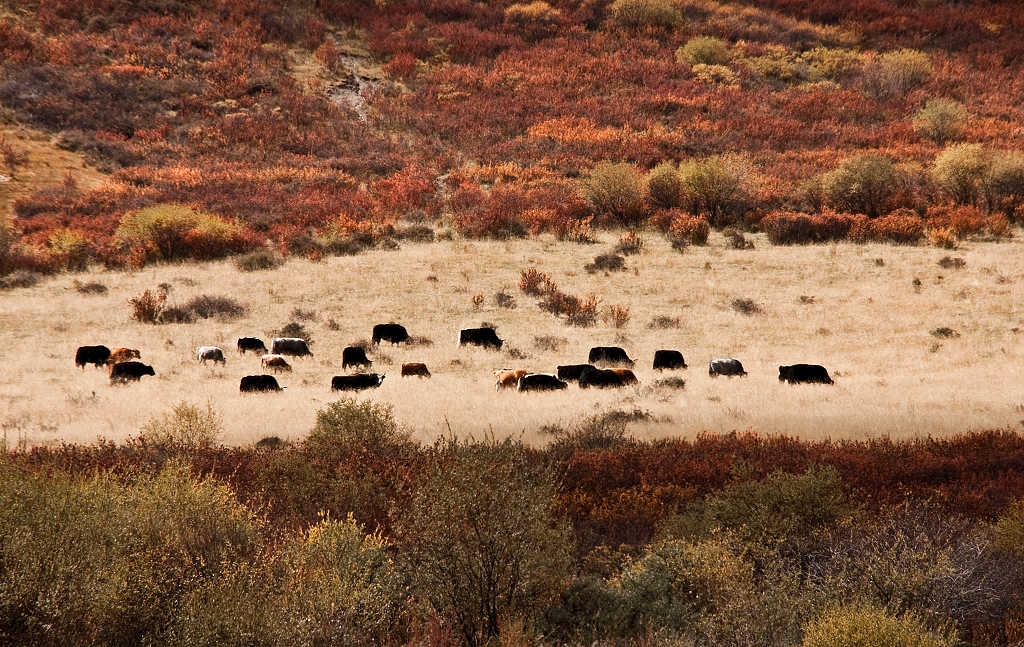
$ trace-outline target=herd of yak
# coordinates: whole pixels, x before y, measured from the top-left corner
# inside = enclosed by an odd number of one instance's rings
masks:
[[[559,365],[555,374],[537,373],[516,369],[502,369],[494,372],[496,389],[513,388],[519,391],[545,391],[567,389],[569,381],[575,381],[581,388],[598,387],[619,387],[639,383],[631,368],[636,364],[621,347],[598,346],[590,350],[587,364]],[[140,361],[141,355],[138,349],[99,346],[79,346],[75,357],[76,366],[83,368],[88,364],[109,368],[111,385],[139,380],[146,375],[156,375],[152,367]],[[239,354],[250,352],[260,355],[261,369],[277,372],[292,371],[286,357],[313,356],[306,341],[300,338],[274,338],[269,352],[262,339],[242,336],[236,343]],[[779,365],[779,380],[788,383],[834,384],[825,367],[811,364]],[[358,373],[331,377],[331,390],[360,390],[379,387],[386,376],[376,373]],[[471,345],[500,350],[503,343],[492,327],[461,329],[458,346]],[[244,393],[282,390],[275,375],[265,374],[242,376],[238,390]],[[403,325],[388,323],[374,326],[372,336],[374,345],[386,341],[395,344],[407,342],[410,337]],[[679,350],[656,350],[652,366],[656,371],[688,368]],[[734,358],[712,359],[709,365],[709,376],[743,376],[747,374],[740,361]],[[361,346],[349,346],[343,350],[342,367],[369,367],[372,363]],[[226,365],[224,350],[215,346],[200,346],[196,351],[196,360],[204,364],[210,361]],[[401,376],[429,378],[431,374],[424,363],[402,363]]]

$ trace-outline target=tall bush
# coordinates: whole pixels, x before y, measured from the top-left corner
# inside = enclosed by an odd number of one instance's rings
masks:
[[[915,132],[924,137],[941,144],[956,138],[960,136],[969,117],[967,110],[960,102],[951,99],[941,98],[929,99],[926,104],[915,114],[912,123]]]
[[[838,168],[824,175],[822,179],[822,191],[828,203],[837,210],[852,213],[863,213],[873,218],[884,212],[896,190],[897,182],[897,168],[890,158],[877,153],[864,153],[848,159],[841,163]]]
[[[911,49],[902,49],[870,57],[862,69],[864,89],[875,98],[891,98],[901,96],[925,83],[932,75],[932,65],[927,55],[919,51]]]
[[[647,176],[647,193],[650,201],[655,208],[668,209],[680,207],[682,196],[682,183],[675,165],[670,162],[663,162],[650,171]]]
[[[940,189],[958,204],[975,204],[984,193],[985,182],[992,163],[992,155],[982,144],[952,144],[938,155],[932,166],[932,174]]]
[[[247,237],[240,225],[182,205],[172,204],[160,204],[123,215],[116,234],[123,243],[141,252],[146,260],[156,260],[169,261],[184,258],[210,259],[245,250],[254,246],[254,242]]]
[[[636,225],[642,220],[645,214],[644,198],[646,193],[646,188],[643,177],[633,164],[617,163],[605,161],[598,163],[582,181],[582,194],[593,211],[599,216],[606,216],[621,224]]]
[[[434,464],[394,524],[401,561],[413,578],[413,593],[457,630],[469,645],[478,646],[499,635],[503,621],[518,618],[531,619],[534,613],[544,608],[565,588],[572,564],[572,540],[568,526],[552,514],[557,487],[553,473],[531,463],[523,446],[509,440],[477,442],[452,441],[435,447]]]
[[[736,223],[751,206],[756,185],[755,172],[750,162],[745,156],[734,154],[723,154],[700,159],[686,160],[680,164],[680,172],[684,202],[693,214],[706,214],[711,225],[717,227]]]

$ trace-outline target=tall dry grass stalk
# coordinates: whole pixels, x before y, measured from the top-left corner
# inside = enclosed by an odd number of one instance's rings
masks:
[[[716,233],[708,245],[677,253],[661,238],[648,233],[644,253],[629,257],[629,271],[591,275],[583,270],[596,248],[546,239],[509,242],[442,242],[314,262],[292,259],[279,268],[253,273],[239,271],[231,261],[153,266],[133,273],[111,272],[61,276],[37,286],[0,292],[0,418],[9,439],[25,438],[29,444],[126,438],[178,401],[209,402],[223,418],[225,443],[250,443],[270,434],[297,440],[312,428],[316,411],[338,397],[329,390],[330,376],[341,373],[342,348],[370,336],[373,323],[397,321],[433,345],[381,347],[370,353],[374,370],[389,375],[381,388],[358,397],[393,403],[396,419],[424,441],[452,431],[460,435],[523,435],[528,442],[546,442],[537,431],[542,424],[565,423],[603,409],[642,409],[652,416],[630,427],[640,438],[748,429],[807,438],[936,435],[1021,424],[1024,413],[1024,243],[1019,238],[997,243],[968,243],[956,253],[967,260],[963,269],[942,269],[936,262],[948,252],[928,247],[841,244],[830,246],[774,247],[758,236],[754,250],[734,250]],[[551,394],[495,393],[491,371],[505,366],[552,372],[557,364],[583,362],[591,345],[622,345],[638,362],[639,387],[607,391],[571,389]],[[286,391],[271,395],[239,395],[239,377],[261,372],[256,356],[238,357],[233,348],[240,335],[265,338],[291,320],[295,308],[317,315],[303,324],[312,335],[314,358],[293,360],[294,372],[278,376]],[[549,274],[567,294],[591,294],[629,308],[631,320],[621,329],[602,322],[590,329],[573,328],[537,307],[517,286],[521,269],[531,266]],[[169,282],[169,302],[184,302],[198,294],[220,294],[237,298],[250,309],[240,320],[154,325],[132,321],[127,298]],[[158,374],[131,385],[112,387],[102,370],[74,368],[75,347],[86,344],[136,347]],[[654,349],[679,348],[689,364],[685,389],[652,386],[660,376],[650,368]],[[777,381],[778,364],[821,363],[835,376],[836,386],[784,386]],[[495,324],[506,343],[503,352],[455,348],[457,330],[486,321]],[[710,380],[705,367],[712,357],[740,357],[750,377]],[[227,353],[227,366],[199,366],[193,355],[198,345],[220,345]],[[506,289],[518,297],[518,308],[503,308],[488,300],[475,310],[468,297]],[[433,379],[400,378],[399,365],[409,360],[426,362]],[[73,282],[98,281],[110,288],[105,294],[81,295]],[[734,299],[753,299],[764,311],[746,316],[730,307]],[[678,328],[648,328],[655,317],[679,318]],[[929,332],[945,325],[961,336],[939,340]],[[547,336],[568,339],[555,350],[533,340]],[[601,245],[611,246],[617,237],[608,233]]]

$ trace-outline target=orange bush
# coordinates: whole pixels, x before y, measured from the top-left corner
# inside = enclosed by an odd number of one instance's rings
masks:
[[[690,244],[701,245],[706,244],[710,231],[710,225],[704,217],[681,213],[673,218],[668,230],[668,235],[674,246],[685,246]]]
[[[900,244],[913,244],[918,242],[924,237],[925,227],[923,220],[915,213],[907,209],[899,209],[885,216],[875,219],[866,219],[855,224],[849,233],[852,239],[860,241],[875,241],[892,242]]]
[[[866,217],[861,215],[842,214],[827,211],[815,214],[808,214],[792,212],[778,211],[768,214],[758,223],[773,244],[802,244],[842,240],[847,238],[851,230],[866,223]]]

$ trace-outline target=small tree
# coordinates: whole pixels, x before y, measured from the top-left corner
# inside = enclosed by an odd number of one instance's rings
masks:
[[[717,227],[735,223],[749,208],[755,188],[754,169],[746,157],[734,154],[725,154],[712,156],[701,160],[688,160],[680,163],[680,171],[684,200],[691,212],[697,214],[707,214],[710,224]]]
[[[980,144],[955,144],[946,148],[935,160],[932,167],[932,175],[940,189],[959,204],[975,204],[984,192],[986,178],[992,165],[992,154]]]
[[[873,218],[884,212],[897,187],[897,169],[893,162],[886,156],[876,153],[865,153],[846,160],[837,168],[822,177],[822,191],[827,202],[838,211],[865,214]]]
[[[969,117],[967,110],[960,102],[950,99],[939,98],[931,99],[916,114],[912,122],[912,126],[917,134],[941,144],[956,138],[960,136]]]
[[[436,446],[433,466],[407,506],[396,515],[395,533],[405,570],[413,575],[413,593],[460,632],[468,644],[475,647],[498,635],[503,621],[529,615],[547,606],[565,587],[572,565],[572,538],[568,526],[552,514],[557,492],[554,474],[530,463],[522,445],[509,440],[477,442],[450,441]]]
[[[642,220],[645,213],[644,198],[646,191],[643,178],[639,171],[631,164],[609,162],[605,161],[596,165],[582,183],[582,189],[584,198],[596,214],[610,216],[622,224],[636,224]]]

